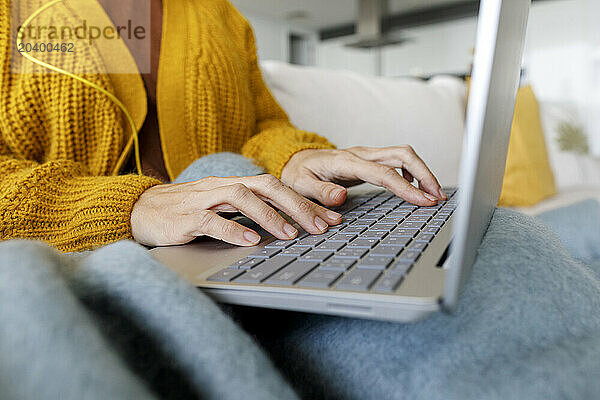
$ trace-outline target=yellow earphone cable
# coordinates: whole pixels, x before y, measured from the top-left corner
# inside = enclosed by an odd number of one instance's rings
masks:
[[[33,57],[25,51],[20,53],[34,63],[56,72],[70,77],[82,83],[99,91],[105,95],[119,107],[125,116],[130,127],[134,143],[135,161],[138,174],[142,176],[142,169],[140,156],[139,141],[137,130],[134,119],[128,111],[125,105],[114,95],[98,85],[88,80],[67,71],[44,62]],[[17,46],[21,46],[24,29],[38,16],[46,10],[64,0],[54,0],[41,7],[28,17],[22,25],[17,35]],[[125,150],[121,155],[117,163],[116,169],[113,171],[113,175],[119,174],[118,167],[124,162],[124,158],[128,156]]]

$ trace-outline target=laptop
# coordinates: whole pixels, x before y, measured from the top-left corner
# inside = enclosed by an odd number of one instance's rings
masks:
[[[277,240],[263,231],[263,242],[255,248],[241,248],[214,240],[200,240],[184,246],[151,249],[151,254],[218,302],[233,304],[362,318],[406,322],[418,320],[438,311],[451,312],[456,309],[460,293],[469,278],[479,246],[488,227],[499,198],[505,167],[530,2],[526,0],[481,0],[475,55],[466,120],[466,130],[459,184],[460,190],[448,188],[449,200],[432,207],[416,207],[385,191],[366,191],[360,187],[350,191],[348,200],[338,211],[343,214],[343,222],[322,235],[309,235],[301,230],[297,239],[288,241]]]

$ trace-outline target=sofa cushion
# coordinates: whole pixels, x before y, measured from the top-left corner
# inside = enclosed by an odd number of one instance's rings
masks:
[[[319,133],[340,148],[360,145],[377,147],[404,144],[410,144],[425,161],[444,186],[457,185],[463,133],[466,96],[466,87],[461,80],[450,77],[437,77],[427,82],[405,78],[399,79],[366,77],[355,73],[332,71],[308,67],[300,67],[278,62],[269,61],[262,64],[264,79],[276,98],[288,114],[293,124],[301,129]]]
[[[556,194],[554,178],[550,165],[540,118],[539,106],[531,86],[525,86],[518,91],[508,153],[502,190],[499,205],[504,206],[531,206],[546,198]]]
[[[583,187],[589,187],[600,188],[600,158],[585,154],[580,154],[568,151],[561,150],[558,142],[559,132],[558,128],[560,124],[565,122],[579,124],[583,117],[578,113],[576,104],[543,102],[540,105],[541,117],[550,161],[555,178],[557,188],[561,191],[565,191]]]

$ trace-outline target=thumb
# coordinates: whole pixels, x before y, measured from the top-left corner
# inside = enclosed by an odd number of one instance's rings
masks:
[[[320,180],[315,177],[307,177],[296,185],[296,190],[305,197],[310,197],[318,201],[325,206],[329,206],[329,207],[342,205],[346,199],[347,191],[345,187],[329,182],[325,182]]]

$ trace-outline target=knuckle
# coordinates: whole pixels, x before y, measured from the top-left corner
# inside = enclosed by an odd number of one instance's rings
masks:
[[[229,189],[230,191],[230,196],[234,199],[241,199],[245,198],[248,194],[249,190],[246,186],[240,183],[237,183],[230,185]]]
[[[204,231],[208,230],[211,226],[211,224],[213,224],[215,214],[212,212],[208,210],[203,210],[197,213],[197,225]]]
[[[275,223],[280,220],[281,216],[273,209],[269,207],[265,210],[264,215],[264,219],[266,223],[270,224]]]
[[[234,224],[232,223],[224,223],[220,230],[223,237],[228,238],[226,237],[231,237],[235,234],[236,230],[236,228]]]
[[[271,190],[275,190],[280,188],[282,184],[281,184],[280,180],[275,177],[274,175],[269,174],[265,174],[260,176],[260,178],[265,188]]]
[[[340,162],[348,162],[352,161],[355,157],[351,152],[344,150],[340,150],[338,154],[336,154],[336,158],[338,158]]]
[[[312,211],[313,209],[312,203],[307,200],[299,200],[297,204],[297,206],[298,210],[302,213],[308,213]]]
[[[402,147],[406,153],[407,153],[411,155],[415,155],[416,153],[414,149],[411,145],[404,145]]]
[[[394,168],[390,167],[384,167],[384,168],[382,171],[382,177],[387,181],[394,179],[398,176],[397,172]]]
[[[324,196],[330,196],[334,191],[336,189],[335,186],[331,185],[323,185],[323,186],[321,189],[321,194]]]

